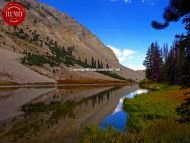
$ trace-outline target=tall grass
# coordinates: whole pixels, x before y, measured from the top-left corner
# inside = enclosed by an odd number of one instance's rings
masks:
[[[176,86],[171,86],[164,84],[149,84],[145,86],[149,86],[153,89],[157,89],[152,91],[147,94],[143,94],[138,96],[133,99],[126,99],[124,102],[124,109],[128,112],[129,116],[127,123],[127,133],[123,134],[118,133],[111,129],[102,130],[97,127],[92,126],[83,134],[81,142],[84,143],[143,143],[190,143],[190,124],[186,123],[187,124],[182,124],[178,121],[179,117],[176,112],[176,108],[188,97],[185,93],[189,92],[190,89],[180,90],[180,87]]]

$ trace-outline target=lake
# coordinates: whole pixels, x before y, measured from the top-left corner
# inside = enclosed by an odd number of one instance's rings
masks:
[[[109,124],[113,126],[117,130],[124,133],[127,119],[127,113],[124,112],[122,108],[122,103],[125,98],[132,98],[138,94],[147,92],[147,90],[140,90],[137,85],[125,86],[93,86],[68,86],[47,88],[43,87],[36,88],[32,87],[28,88],[14,88],[0,89],[0,143],[10,143],[14,142],[25,143],[37,143],[35,142],[46,143],[50,142],[53,143],[77,143],[79,136],[80,132],[83,128],[93,124],[100,125],[101,128],[105,128]]]

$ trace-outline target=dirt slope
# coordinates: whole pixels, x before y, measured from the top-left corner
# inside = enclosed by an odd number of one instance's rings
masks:
[[[44,82],[55,83],[56,81],[47,77],[44,76],[30,69],[19,63],[19,60],[22,55],[17,54],[0,48],[0,67],[1,65],[0,72],[0,79],[3,81],[11,81],[19,83],[35,83]]]

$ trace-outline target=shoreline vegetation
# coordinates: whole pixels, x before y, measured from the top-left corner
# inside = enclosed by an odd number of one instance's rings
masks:
[[[179,86],[144,81],[140,83],[140,87],[145,88],[150,90],[150,92],[146,94],[142,94],[132,99],[124,99],[124,109],[129,115],[127,123],[127,132],[123,134],[119,133],[115,131],[110,127],[104,131],[97,126],[90,126],[83,130],[82,134],[81,143],[100,143],[104,142],[111,143],[132,143],[136,142],[139,143],[143,142],[147,143],[158,142],[162,143],[163,142],[190,142],[190,123],[183,123],[179,121],[185,116],[180,114],[180,109],[184,110],[183,106],[185,101],[190,97],[190,88],[183,88],[183,89]]]
[[[47,82],[41,83],[36,83],[20,84],[15,82],[7,81],[0,81],[0,89],[2,88],[15,87],[19,87],[17,88],[22,87],[52,87],[69,86],[82,86],[80,85],[85,86],[103,86],[120,85],[127,85],[136,84],[136,82],[126,81],[119,80],[117,81],[118,80],[113,81],[105,80],[92,80],[88,79],[90,80],[65,80],[57,81],[57,83],[51,83]]]

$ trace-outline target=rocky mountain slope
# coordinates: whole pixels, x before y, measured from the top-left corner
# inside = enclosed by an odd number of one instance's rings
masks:
[[[23,3],[27,9],[27,17],[24,23],[16,27],[11,27],[4,23],[0,16],[0,55],[1,59],[0,74],[0,81],[9,81],[23,84],[26,83],[49,82],[81,82],[117,82],[125,79],[139,81],[145,77],[140,74],[121,65],[112,50],[104,45],[101,41],[86,28],[71,17],[52,8],[35,0],[30,0]],[[115,72],[89,72],[69,71],[73,68],[113,68]],[[1,10],[8,0],[0,0],[0,10]],[[116,71],[115,69],[120,69],[120,71]],[[12,65],[7,68],[10,63]]]

